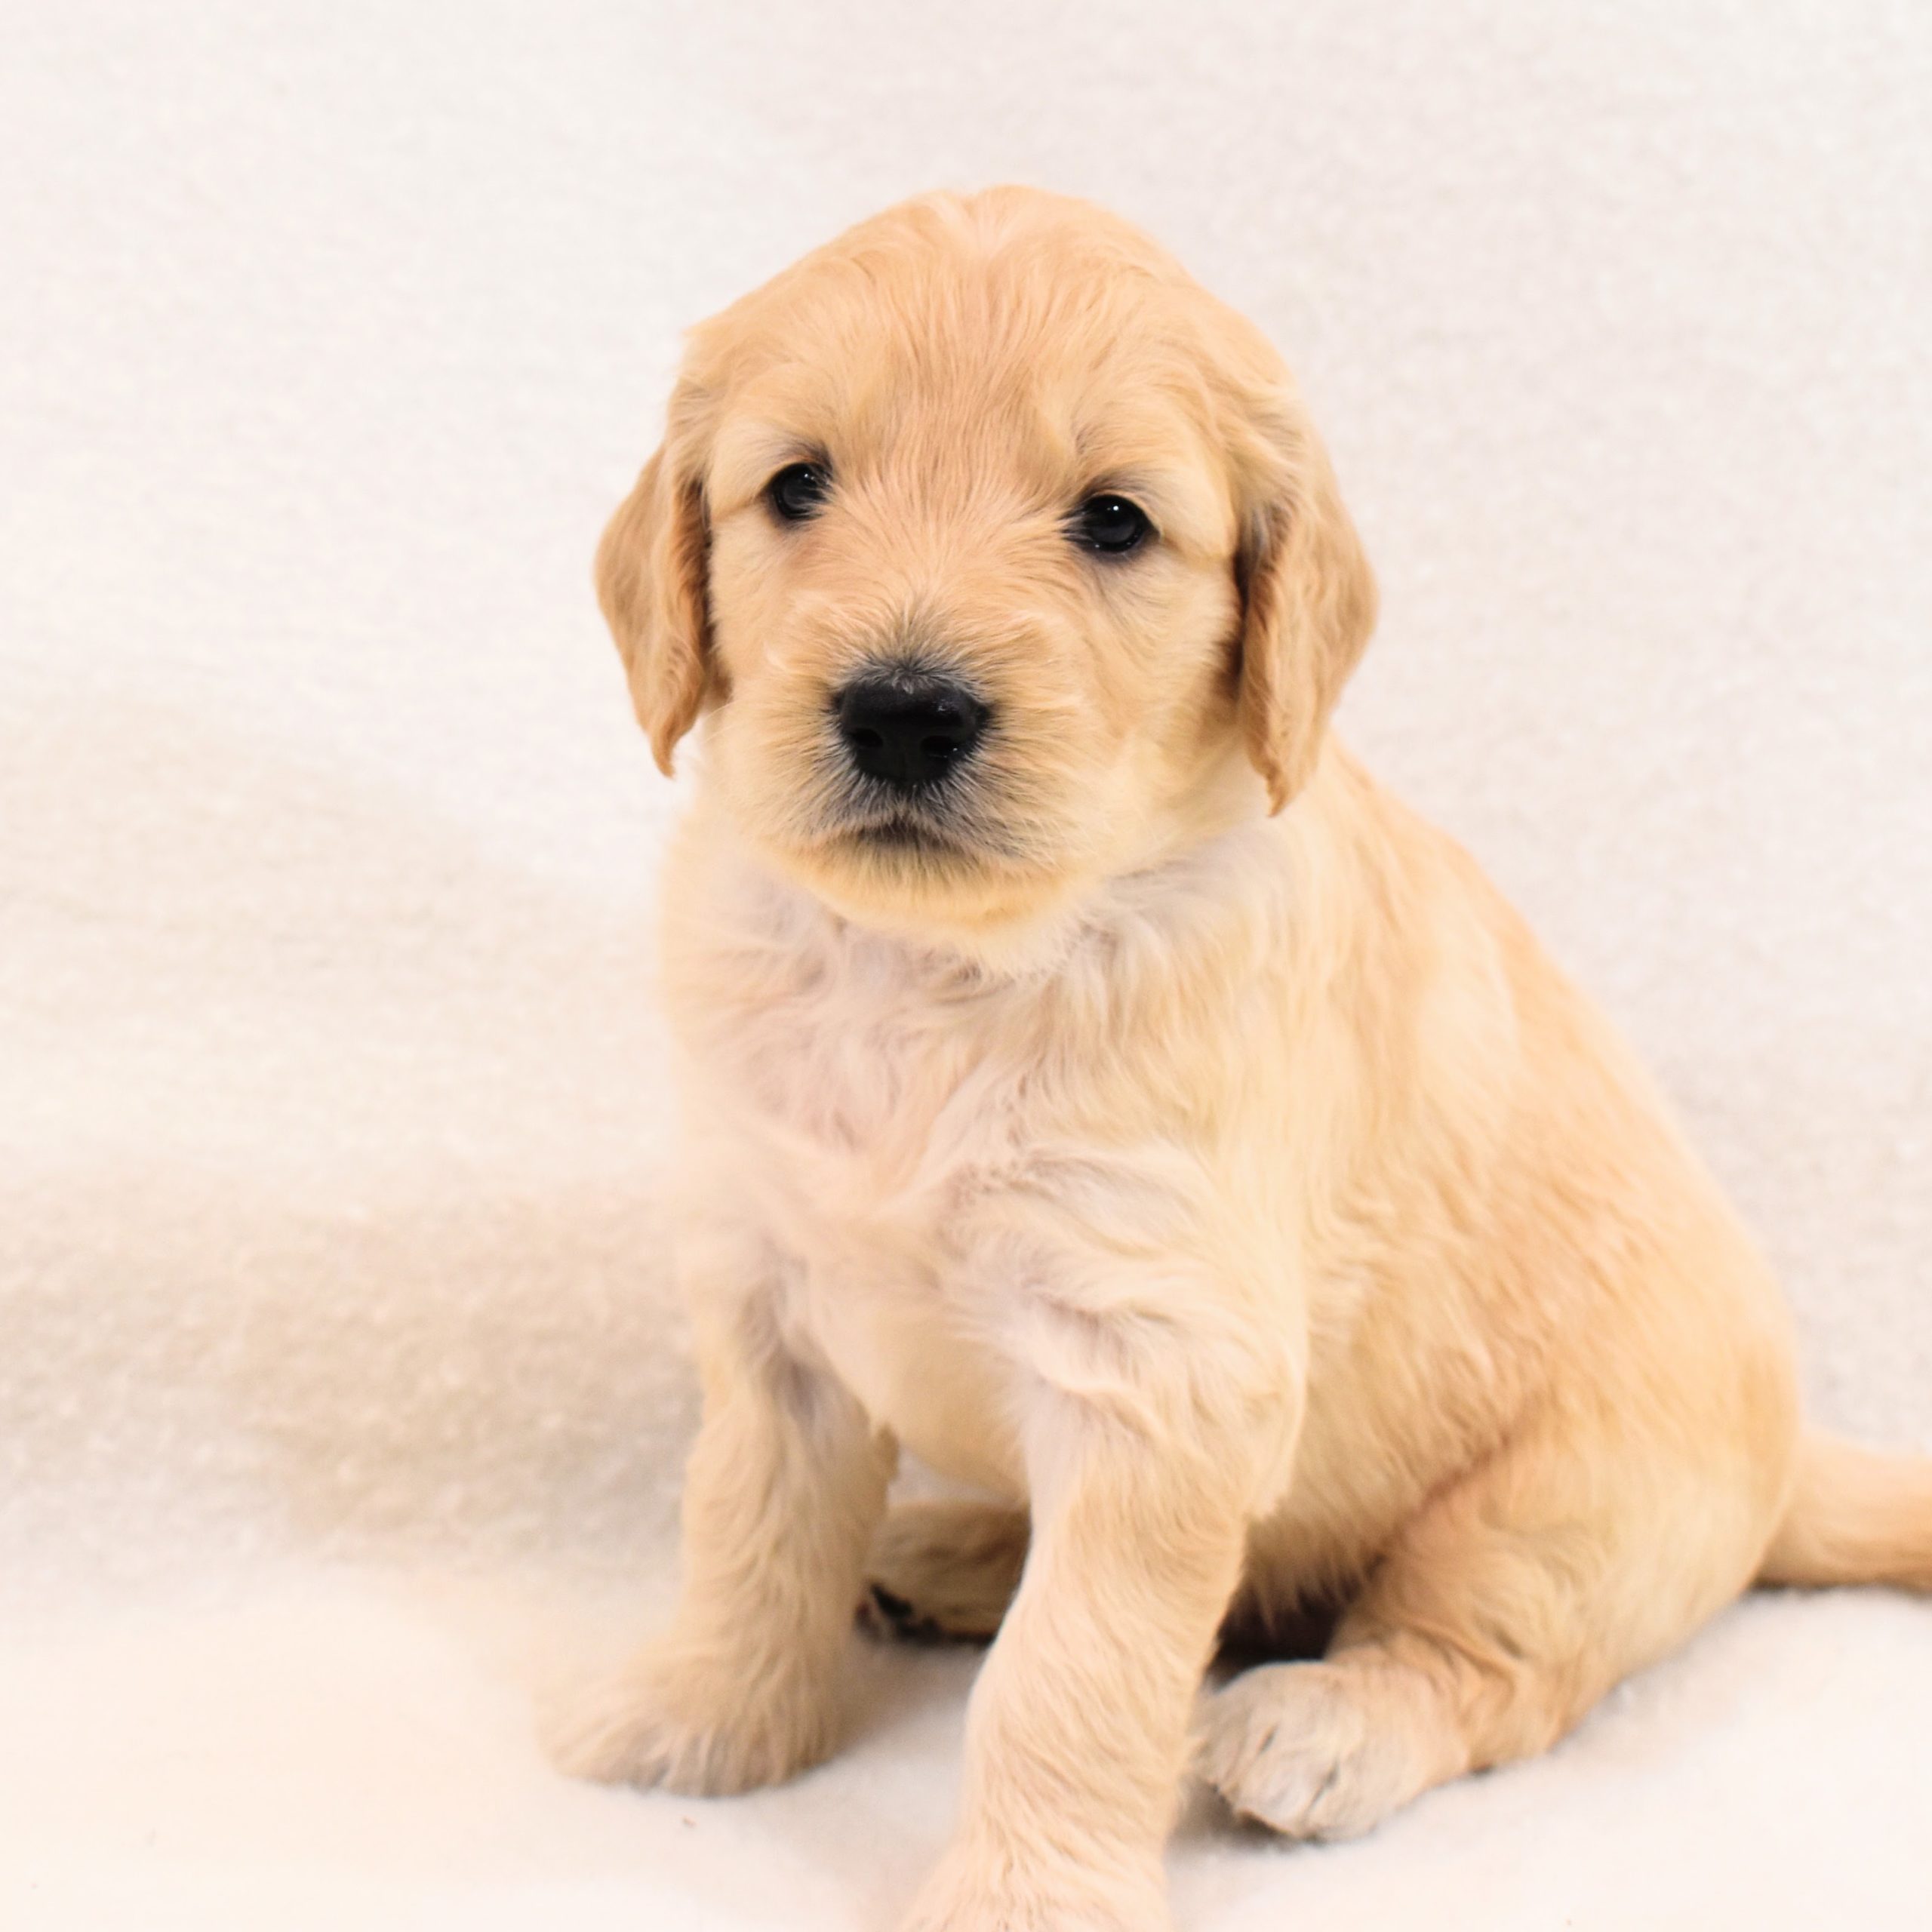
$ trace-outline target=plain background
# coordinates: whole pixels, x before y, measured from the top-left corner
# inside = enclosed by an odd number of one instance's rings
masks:
[[[689,1398],[652,1194],[669,1122],[650,985],[652,872],[678,795],[651,771],[587,583],[595,534],[655,439],[680,331],[851,220],[919,189],[1022,180],[1094,197],[1143,223],[1280,341],[1303,378],[1380,573],[1386,616],[1341,728],[1391,784],[1463,838],[1651,1060],[1789,1284],[1817,1412],[1878,1441],[1932,1443],[1932,10],[1856,0],[1063,7],[607,5],[0,8],[0,1587],[24,1663],[11,1721],[76,1766],[67,1786],[24,1746],[12,1765],[60,1867],[40,1903],[144,1844],[158,1760],[128,1759],[109,1705],[155,1750],[214,1708],[195,1763],[228,1797],[277,1761],[271,1686],[367,1649],[372,1672],[295,1700],[346,1791],[365,1777],[362,1729],[429,1637],[361,1595],[266,1589],[289,1566],[375,1560],[571,1595],[577,1577],[661,1589]],[[217,1805],[197,1805],[209,1916],[229,1881]],[[521,1737],[523,1679],[504,1666],[490,1735]],[[359,1872],[380,1831],[344,1837],[331,1869]],[[1925,1661],[1924,1619],[1900,1608],[1893,1639]],[[420,1878],[444,1840],[395,1829]],[[531,1804],[562,1807],[520,1758]]]

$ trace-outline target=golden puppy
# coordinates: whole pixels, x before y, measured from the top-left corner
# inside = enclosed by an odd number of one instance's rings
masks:
[[[887,1526],[873,1572],[911,1615],[998,1635],[973,1694],[958,1835],[911,1914],[921,1932],[1041,1932],[1163,1924],[1162,1841],[1189,1753],[1236,1810],[1295,1835],[1360,1833],[1433,1783],[1546,1747],[1622,1676],[1664,1654],[1754,1580],[1932,1581],[1932,1471],[1800,1435],[1787,1318],[1760,1259],[1626,1052],[1462,851],[1381,791],[1324,730],[1374,621],[1374,583],[1322,449],[1273,350],[1137,232],[1081,203],[1012,189],[915,201],[856,228],[696,331],[660,449],[603,538],[597,582],[658,762],[702,720],[703,781],[668,866],[666,976],[687,1110],[679,1251],[706,1392],[685,1503],[683,1600],[674,1626],[564,1745],[566,1762],[593,1777],[721,1793],[787,1777],[834,1746],[836,1678],[900,1446],[1003,1503],[927,1507]],[[1341,1606],[1326,1660],[1253,1669],[1193,1712],[1205,1664],[1231,1617],[1264,1634],[1317,1598]]]

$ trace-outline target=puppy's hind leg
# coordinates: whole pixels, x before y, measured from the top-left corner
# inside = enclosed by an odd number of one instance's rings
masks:
[[[860,1607],[861,1622],[876,1635],[920,1638],[989,1639],[995,1635],[1019,1584],[1029,1543],[1029,1517],[1024,1508],[967,1500],[932,1500],[900,1504],[891,1509],[873,1543],[867,1567],[867,1593]]]
[[[1754,1481],[1741,1460],[1619,1444],[1612,1422],[1593,1444],[1566,1430],[1537,1430],[1432,1500],[1391,1547],[1322,1661],[1251,1669],[1206,1701],[1197,1729],[1196,1766],[1235,1810],[1296,1838],[1343,1838],[1362,1834],[1426,1789],[1464,1773],[1537,1754],[1558,1740],[1620,1678],[1665,1654],[1748,1583],[1768,1534],[1778,1496],[1774,1483]]]

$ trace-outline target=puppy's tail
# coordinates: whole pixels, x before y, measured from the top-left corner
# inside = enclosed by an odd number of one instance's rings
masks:
[[[1797,1478],[1787,1509],[1759,1573],[1761,1583],[1807,1586],[1882,1583],[1921,1591],[1932,1591],[1932,1459],[1884,1455],[1817,1431],[1808,1432],[1799,1446]]]

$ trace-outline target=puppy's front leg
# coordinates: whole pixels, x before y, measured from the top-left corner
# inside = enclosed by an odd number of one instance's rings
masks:
[[[787,1343],[778,1314],[778,1289],[769,1257],[736,1244],[692,1243],[683,1258],[704,1395],[703,1421],[688,1467],[683,1510],[682,1594],[670,1631],[648,1648],[553,1740],[558,1762],[576,1775],[710,1795],[737,1792],[782,1780],[828,1755],[836,1741],[836,1675],[862,1586],[863,1557],[882,1511],[896,1452],[841,1383]]]
[[[974,1690],[969,1711],[962,1821],[955,1839],[915,1905],[910,1932],[1149,1932],[1167,1924],[1161,1853],[1183,1770],[1192,1703],[1241,1568],[1246,1529],[1269,1456],[1251,1411],[1209,1422],[1196,1402],[1110,1399],[1111,1367],[1091,1383],[1044,1389],[1026,1420],[1026,1457],[1035,1526],[1023,1581]],[[1088,1339],[1097,1358],[1119,1355],[1103,1321]],[[1186,1343],[1163,1323],[1155,1347],[1183,1354]]]

